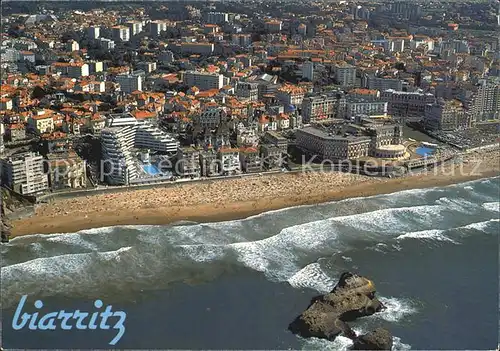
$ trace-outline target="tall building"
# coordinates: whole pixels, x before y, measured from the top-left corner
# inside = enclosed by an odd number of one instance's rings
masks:
[[[78,42],[77,42],[73,40],[67,43],[67,51],[71,52],[76,51],[78,51],[80,48]]]
[[[159,37],[162,31],[166,31],[167,26],[165,22],[161,21],[151,21],[150,24],[150,34],[154,37]]]
[[[133,92],[134,91],[142,91],[143,76],[136,74],[121,74],[116,76],[116,82],[120,84],[120,89],[124,92],[129,94]]]
[[[74,78],[78,78],[82,77],[89,76],[89,65],[85,63],[81,62],[77,62],[75,63],[71,63],[68,67],[68,76]]]
[[[311,61],[307,61],[302,64],[302,68],[301,70],[302,74],[302,78],[305,78],[312,82],[314,79],[314,63]]]
[[[130,29],[128,28],[130,27],[118,25],[120,26],[116,26],[112,27],[112,34],[114,39],[116,40],[120,40],[126,42],[128,42],[130,39]]]
[[[177,160],[175,170],[180,176],[184,177],[199,178],[201,173],[200,151],[192,147],[179,147],[177,151]]]
[[[130,31],[130,35],[133,36],[139,34],[143,29],[143,25],[141,21],[129,21],[124,24],[129,28]]]
[[[233,45],[237,45],[243,47],[249,47],[247,46],[251,45],[251,34],[233,34],[231,38],[232,39],[232,43]]]
[[[5,130],[3,121],[1,121],[0,124],[0,154],[1,154],[5,151],[4,140]]]
[[[99,46],[104,49],[111,50],[115,48],[115,43],[113,40],[105,38],[99,38]]]
[[[268,32],[273,33],[279,33],[282,29],[282,21],[278,20],[271,20],[265,22],[265,28]]]
[[[48,177],[44,170],[43,157],[37,153],[29,152],[17,154],[1,160],[1,171],[3,184],[4,184],[23,195],[33,194],[47,190],[49,186],[48,181]]]
[[[131,180],[137,179],[139,172],[137,160],[135,156],[135,149],[145,149],[152,150],[163,153],[175,153],[179,145],[178,141],[174,138],[153,125],[143,122],[132,122],[128,117],[121,127],[117,117],[115,126],[104,128],[101,132],[101,137],[102,157],[104,165],[103,174],[106,181],[111,184],[129,184]]]
[[[101,141],[103,168],[101,172],[105,181],[111,184],[128,184],[131,179],[137,178],[138,170],[133,158],[132,150],[134,146],[135,126],[106,128],[101,131]]]
[[[476,121],[496,120],[500,119],[500,79],[492,79],[488,80],[481,80],[478,85],[473,88],[472,92],[472,96],[470,100],[466,102],[467,107],[471,110],[472,115],[475,117]]]
[[[349,87],[355,86],[356,80],[356,67],[345,63],[343,64],[334,66],[335,78],[338,84],[342,86]]]
[[[88,29],[88,34],[91,39],[98,39],[100,36],[100,27],[96,26],[90,26]]]
[[[228,13],[216,12],[208,12],[206,16],[206,19],[207,23],[212,24],[221,24],[225,23],[229,21],[229,17]]]
[[[220,74],[197,71],[186,71],[183,76],[183,83],[190,87],[197,86],[200,90],[221,89],[224,85],[224,76]]]

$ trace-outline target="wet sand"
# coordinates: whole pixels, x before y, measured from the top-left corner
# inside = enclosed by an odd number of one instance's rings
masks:
[[[424,174],[415,174],[399,178],[379,178],[335,172],[318,173],[303,173],[267,175],[236,179],[223,180],[206,183],[187,183],[177,187],[160,187],[152,189],[126,190],[118,193],[94,195],[56,200],[48,204],[38,205],[34,216],[13,222],[12,236],[40,233],[57,233],[74,232],[85,229],[119,225],[161,225],[184,220],[200,222],[212,222],[243,218],[264,212],[293,206],[314,204],[354,197],[362,197],[390,193],[403,190],[439,186],[500,175],[499,155],[497,150],[489,153],[468,155],[463,164],[453,166],[439,167]]]

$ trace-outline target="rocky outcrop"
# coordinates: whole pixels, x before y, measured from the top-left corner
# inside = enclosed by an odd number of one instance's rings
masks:
[[[306,337],[315,337],[333,340],[339,335],[347,336],[357,343],[359,348],[363,345],[384,345],[381,343],[370,343],[370,340],[382,340],[383,333],[379,331],[375,335],[368,334],[365,336],[369,339],[362,339],[352,330],[346,322],[354,320],[358,318],[371,315],[384,309],[383,305],[375,296],[376,291],[373,282],[366,278],[349,272],[346,272],[341,275],[338,283],[330,293],[313,298],[309,307],[290,324],[289,329],[294,333]],[[383,330],[388,334],[392,344],[392,338],[389,331]]]
[[[360,336],[355,339],[352,349],[355,350],[391,350],[392,348],[393,342],[391,333],[387,330],[383,328],[378,328],[366,334]]]
[[[11,229],[11,225],[6,215],[7,215],[5,207],[2,202],[1,204],[0,202],[0,241],[3,242],[8,242],[9,240]]]

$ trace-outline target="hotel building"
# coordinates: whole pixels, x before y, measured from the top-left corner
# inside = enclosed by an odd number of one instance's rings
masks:
[[[306,127],[296,131],[296,143],[299,148],[310,154],[315,155],[324,160],[338,161],[368,156],[369,152],[371,138],[363,136],[346,136],[348,137],[334,135],[313,127]]]
[[[119,119],[115,119],[118,126],[114,126],[102,129],[101,134],[102,158],[104,161],[104,173],[106,177],[106,181],[111,184],[129,184],[130,181],[138,177],[137,161],[135,153],[135,149],[145,149],[152,150],[163,153],[176,153],[179,144],[176,139],[152,125],[146,122],[126,123],[125,126],[119,126]]]
[[[433,104],[435,101],[433,94],[421,92],[410,92],[396,91],[392,89],[389,89],[382,92],[381,91],[380,100],[388,102],[388,114],[394,117],[417,117],[421,118],[425,113],[425,108],[427,104]]]

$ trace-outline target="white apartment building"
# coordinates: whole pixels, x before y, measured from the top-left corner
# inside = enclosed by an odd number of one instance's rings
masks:
[[[301,72],[302,74],[302,78],[305,78],[309,80],[309,81],[313,81],[314,79],[314,63],[311,61],[307,61],[302,64]]]
[[[303,99],[302,104],[302,113],[303,123],[307,124],[316,121],[327,119],[331,119],[335,117],[336,111],[337,99],[332,96],[320,95],[322,96],[307,97]]]
[[[4,140],[3,140],[5,133],[5,129],[3,121],[0,121],[0,154],[3,154],[4,150],[5,152]]]
[[[500,119],[500,79],[495,80],[481,80],[478,85],[474,87],[471,99],[466,103],[470,108],[473,115],[477,121],[496,120]]]
[[[102,61],[91,61],[88,63],[89,67],[89,71],[91,74],[100,72],[104,71],[104,65]]]
[[[130,181],[138,178],[138,171],[135,152],[135,149],[145,149],[152,150],[164,153],[176,153],[179,145],[178,141],[173,137],[154,126],[148,123],[135,121],[135,125],[129,118],[124,118],[124,121],[120,121],[120,118],[114,118],[110,124],[114,127],[104,128],[101,132],[102,158],[105,164],[104,173],[106,181],[111,184],[129,184]]]
[[[229,17],[228,13],[216,12],[209,12],[206,17],[207,23],[212,24],[221,24],[225,23],[229,21]]]
[[[247,47],[251,45],[251,35],[249,34],[233,34],[232,37],[232,43],[233,45],[237,45],[243,47]]]
[[[100,27],[94,26],[90,26],[88,29],[88,34],[91,39],[98,39],[100,36]]]
[[[113,40],[104,38],[99,38],[99,46],[102,48],[109,50],[111,50],[115,48],[115,43]]]
[[[176,153],[179,143],[175,138],[149,123],[139,123],[137,126],[135,136],[135,147],[137,148],[148,149],[164,153]]]
[[[139,34],[143,29],[143,23],[140,21],[129,21],[124,24],[129,28],[131,36],[133,36]]]
[[[355,86],[356,80],[356,67],[345,63],[343,64],[334,66],[335,78],[335,79],[339,85],[348,87],[353,86]]]
[[[241,172],[241,167],[239,155],[239,149],[225,148],[221,148],[218,153],[218,159],[220,162],[220,170],[223,175],[236,174]]]
[[[156,70],[157,69],[157,65],[156,62],[141,62],[137,64],[137,68],[144,71],[146,73],[150,73]]]
[[[396,39],[393,39],[389,40],[388,44],[388,48],[390,52],[403,52],[405,48],[405,40],[403,39],[398,39],[400,38]]]
[[[369,89],[382,91],[392,89],[396,91],[401,91],[403,87],[403,81],[399,79],[393,78],[388,78],[376,77],[372,75],[368,75],[366,78],[366,87]]]
[[[128,42],[130,39],[130,31],[129,27],[125,26],[114,26],[110,29],[112,29],[112,34],[114,39],[116,40],[120,40],[126,42]]]
[[[162,31],[166,31],[167,26],[165,22],[161,21],[151,21],[150,24],[150,34],[154,37],[155,37],[159,36]]]
[[[121,74],[116,76],[116,82],[119,83],[121,91],[122,91],[129,94],[133,92],[134,91],[142,91],[143,87],[142,89],[143,78],[141,75],[131,74]]]
[[[48,177],[44,170],[43,157],[36,153],[28,152],[11,156],[1,160],[1,167],[2,181],[12,189],[24,195],[33,194],[47,190],[49,186]]]
[[[186,71],[183,76],[183,83],[190,87],[197,86],[200,90],[221,89],[224,85],[224,76],[220,74],[197,71]]]
[[[67,43],[67,51],[71,52],[76,51],[78,51],[80,48],[78,42],[77,42],[73,40]]]
[[[138,175],[138,171],[133,153],[135,130],[136,126],[128,126],[126,127],[120,127],[104,128],[101,132],[101,141],[103,166],[102,173],[106,182],[112,184],[128,184],[132,179],[136,179]]]
[[[74,78],[78,78],[82,77],[89,76],[89,65],[85,63],[79,62],[77,63],[73,63],[68,66],[68,76]]]

